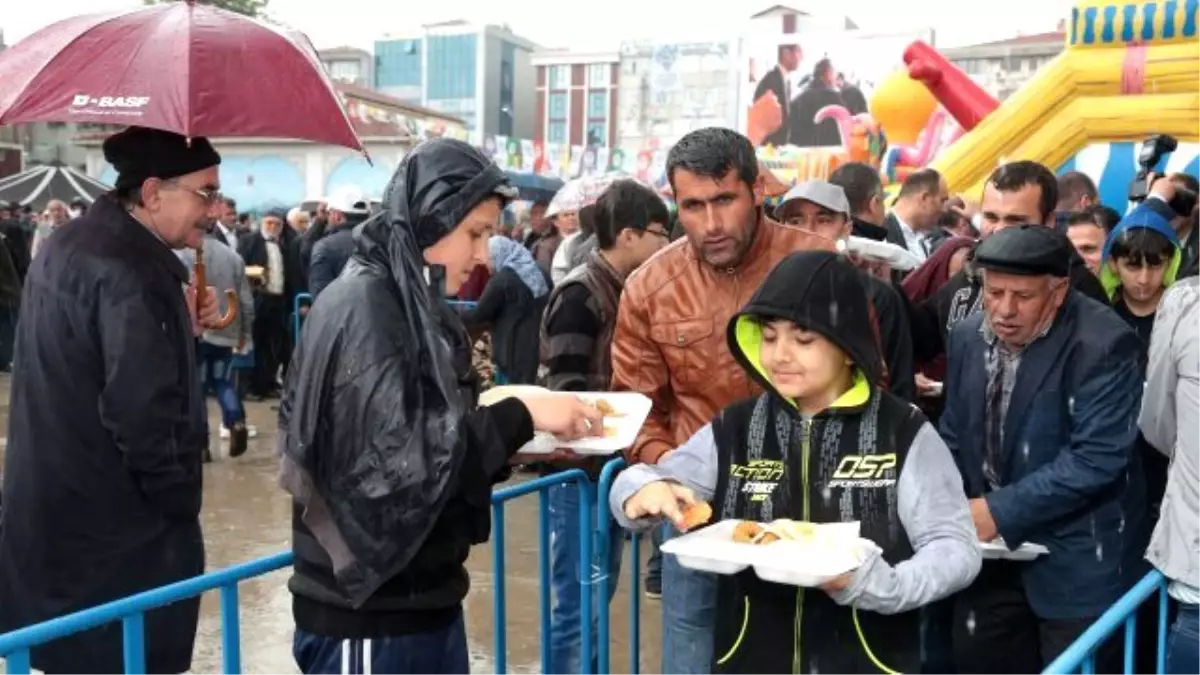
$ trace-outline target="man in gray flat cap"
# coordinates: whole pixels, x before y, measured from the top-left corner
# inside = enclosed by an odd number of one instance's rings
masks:
[[[217,301],[210,286],[197,316],[194,289],[184,290],[190,274],[172,250],[200,244],[219,193],[218,155],[207,140],[134,126],[105,140],[104,155],[118,173],[115,191],[97,200],[85,215],[64,225],[44,245],[28,270],[17,337],[3,486],[5,510],[0,518],[0,634],[203,573],[204,550],[199,519],[202,488],[201,459],[207,443],[207,414],[196,374],[195,339],[205,326],[216,325]],[[32,666],[45,672],[124,672],[120,621],[33,648]],[[181,672],[189,670],[200,604],[199,597],[150,611],[145,616],[146,672]]]
[[[959,322],[950,333],[944,409],[940,430],[962,473],[980,541],[1002,540],[1009,549],[1036,542],[1050,551],[1030,562],[987,560],[976,582],[958,596],[955,609],[953,645],[958,672],[989,673],[1041,672],[1143,574],[1145,486],[1134,443],[1142,394],[1138,338],[1110,308],[1070,288],[1072,249],[1068,239],[1041,224],[1013,225],[990,235],[975,250],[975,263],[981,272],[983,310]],[[1120,666],[1116,640],[1098,653],[1096,672],[1114,672]]]

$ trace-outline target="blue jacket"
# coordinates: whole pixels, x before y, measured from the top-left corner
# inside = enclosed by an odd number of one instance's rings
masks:
[[[353,227],[344,226],[329,234],[316,243],[312,252],[308,278],[309,291],[314,299],[331,283],[340,275],[354,251]]]
[[[1110,308],[1071,290],[1049,333],[1025,348],[1004,424],[1004,458],[1000,473],[1002,487],[989,493],[983,470],[984,457],[987,344],[981,334],[982,311],[960,322],[951,332],[946,380],[946,406],[940,421],[942,435],[958,463],[968,497],[985,497],[1000,534],[1011,548],[1028,541],[1045,545],[1050,553],[1022,566],[1026,594],[1033,611],[1042,619],[1078,619],[1098,616],[1123,594],[1145,568],[1139,560],[1145,549],[1145,488],[1140,459],[1134,449],[1143,385],[1139,365],[1139,339]]]

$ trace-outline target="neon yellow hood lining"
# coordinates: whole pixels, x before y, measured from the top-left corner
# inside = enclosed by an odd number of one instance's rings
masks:
[[[762,335],[762,326],[750,316],[738,316],[735,326],[735,334],[736,346],[741,352],[746,361],[752,365],[761,382],[768,384],[774,393],[779,394],[761,363],[760,354]],[[860,369],[855,367],[853,384],[849,389],[830,405],[830,409],[861,407],[868,402],[871,392],[871,385]],[[796,401],[782,396],[795,407]]]
[[[1110,258],[1102,263],[1100,273],[1100,281],[1110,302],[1115,300],[1115,296],[1121,285],[1119,274],[1110,268],[1114,259]],[[1180,247],[1175,247],[1163,278],[1163,288],[1169,288],[1177,279],[1182,260],[1182,256]]]

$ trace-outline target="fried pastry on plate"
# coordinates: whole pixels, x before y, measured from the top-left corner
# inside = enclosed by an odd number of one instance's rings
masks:
[[[741,521],[734,530],[732,540],[737,543],[753,543],[759,536],[762,532],[762,527],[757,523],[750,521]]]
[[[683,530],[688,531],[708,523],[712,516],[712,508],[708,503],[699,501],[683,509]]]

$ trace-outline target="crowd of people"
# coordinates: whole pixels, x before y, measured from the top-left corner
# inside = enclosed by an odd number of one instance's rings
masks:
[[[1092,181],[1023,160],[1000,165],[978,199],[952,195],[936,170],[914,171],[890,202],[875,168],[848,163],[824,180],[804,181],[769,206],[753,144],[733,130],[710,128],[688,133],[669,152],[666,170],[677,212],[649,187],[625,178],[582,200],[535,202],[526,231],[499,231],[500,212],[517,194],[488,156],[462,142],[438,138],[415,146],[397,170],[375,215],[362,194],[332,197],[312,211],[271,212],[251,231],[220,193],[219,156],[206,141],[134,128],[106,140],[105,155],[118,171],[117,189],[50,236],[25,273],[0,521],[0,632],[200,573],[204,558],[199,526],[201,465],[208,446],[203,391],[216,393],[235,454],[245,449],[244,412],[228,374],[236,352],[254,350],[250,394],[279,397],[280,485],[292,498],[294,653],[302,672],[469,672],[463,613],[469,549],[490,537],[490,489],[522,464],[546,473],[580,467],[595,481],[607,457],[518,452],[540,430],[567,440],[603,433],[602,413],[576,396],[581,392],[639,392],[653,405],[607,500],[624,528],[652,532],[656,544],[685,532],[684,509],[708,501],[713,520],[856,522],[875,548],[859,568],[813,589],[700,572],[657,552],[646,592],[663,600],[663,672],[1039,672],[1153,566],[1169,577],[1172,619],[1167,672],[1197,671],[1199,354],[1195,178],[1183,174],[1150,179],[1147,198],[1122,215],[1099,204]],[[607,565],[581,558],[578,491],[564,486],[550,492],[551,672],[582,672],[581,645],[597,616],[583,616],[579,600],[598,566],[618,575],[624,534],[614,531]],[[187,601],[146,614],[148,668],[178,673],[189,665],[199,603]],[[50,671],[121,669],[120,626],[96,629],[34,650],[34,666]],[[538,384],[483,407],[471,345],[481,332],[491,333],[497,383]],[[847,246],[856,237],[891,243],[918,264],[906,271]],[[1045,546],[1035,560],[983,559],[980,543]],[[190,286],[188,265],[171,249],[202,249],[210,287]],[[296,344],[290,344],[292,298],[302,291],[315,296]],[[1097,653],[1098,671],[1120,669],[1119,639]],[[1155,622],[1147,616],[1137,658],[1153,659]],[[240,298],[240,319],[222,327],[226,290]],[[72,426],[55,418],[64,405],[79,411]]]

